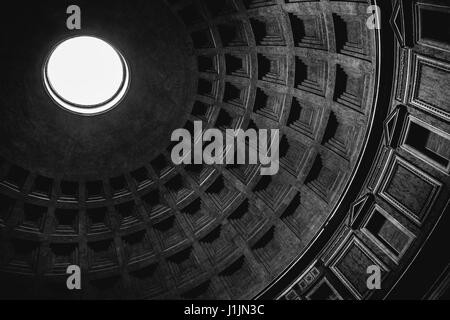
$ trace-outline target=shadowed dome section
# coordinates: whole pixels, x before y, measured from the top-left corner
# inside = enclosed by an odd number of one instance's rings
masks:
[[[107,42],[94,37],[82,36],[65,40],[52,50],[44,67],[44,83],[49,94],[58,105],[74,113],[85,115],[94,115],[103,113],[115,107],[122,100],[128,89],[130,79],[129,68],[123,56]]]
[[[17,36],[7,40],[10,49],[4,54],[14,67],[4,72],[10,80],[4,89],[11,93],[0,98],[3,108],[0,131],[3,138],[0,144],[1,154],[19,165],[48,177],[55,177],[61,174],[70,180],[77,180],[83,177],[88,180],[99,180],[100,176],[117,176],[141,167],[168,147],[172,131],[183,126],[191,111],[196,83],[196,61],[189,44],[190,39],[183,26],[164,3],[157,1],[146,3],[140,1],[136,4],[138,9],[122,14],[123,8],[119,1],[107,4],[101,1],[95,4],[86,4],[88,9],[83,15],[85,24],[80,32],[71,32],[59,26],[66,18],[64,4],[47,5],[30,9],[42,15],[46,22],[42,27],[31,31],[31,25],[39,23],[37,18],[30,16],[30,22],[22,25],[15,21],[9,21]],[[102,51],[99,64],[92,51],[79,47],[73,49],[83,51],[72,58],[64,55],[68,45],[77,45],[87,40],[91,43],[101,44]],[[47,74],[52,90],[47,90],[43,84],[43,69],[47,61],[52,65],[62,62],[63,66]],[[84,82],[84,72],[101,72],[106,67],[107,81],[100,81],[104,74],[97,73]],[[75,63],[64,64],[66,57],[81,62],[96,62],[93,68]],[[67,108],[77,107],[76,113],[58,107],[55,98]],[[113,69],[107,65],[109,53],[113,59]],[[94,112],[95,116],[80,116],[80,112]],[[102,109],[114,106],[120,99],[120,104],[104,113]],[[25,44],[21,39],[34,35]],[[58,55],[48,60],[52,52]],[[54,93],[52,99],[48,92]]]

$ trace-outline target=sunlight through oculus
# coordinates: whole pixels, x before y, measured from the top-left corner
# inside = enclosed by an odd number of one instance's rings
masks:
[[[118,51],[105,41],[94,37],[81,36],[66,40],[56,46],[50,55],[44,68],[44,84],[51,97],[62,107],[74,113],[85,115],[96,115],[112,109],[124,98],[128,88],[130,79],[128,66],[124,58]]]

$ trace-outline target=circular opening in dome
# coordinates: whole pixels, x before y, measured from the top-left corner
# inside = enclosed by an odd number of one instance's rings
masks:
[[[98,38],[86,36],[81,36],[68,39],[58,44],[52,51],[44,67],[44,84],[49,94],[58,105],[65,109],[78,114],[87,115],[94,115],[106,112],[117,106],[126,94],[130,80],[129,69],[125,60],[121,53],[105,41]]]

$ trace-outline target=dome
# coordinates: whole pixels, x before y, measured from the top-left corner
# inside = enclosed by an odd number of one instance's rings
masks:
[[[82,28],[76,31],[65,28],[67,16],[65,4],[30,3],[20,20],[5,16],[0,55],[8,64],[2,69],[5,80],[0,89],[0,279],[0,297],[42,299],[275,299],[288,300],[432,298],[448,297],[448,253],[440,249],[447,242],[450,159],[449,97],[450,81],[450,39],[435,25],[447,23],[450,7],[440,1],[373,1],[177,0],[95,1],[80,1]],[[204,130],[218,129],[226,136],[228,130],[278,130],[279,143],[270,147],[279,154],[279,171],[273,175],[261,175],[261,164],[174,163],[172,133],[180,128],[194,136],[199,123]],[[66,289],[67,268],[74,265],[81,269],[83,291]],[[378,291],[367,287],[370,268],[378,267],[383,285]]]

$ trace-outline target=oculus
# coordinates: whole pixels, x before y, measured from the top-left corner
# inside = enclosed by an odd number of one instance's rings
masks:
[[[125,59],[120,52],[104,40],[95,37],[85,36],[80,36],[68,39],[61,42],[53,48],[45,63],[43,70],[44,85],[49,95],[60,107],[73,113],[89,116],[96,115],[107,112],[117,106],[122,100],[126,94],[129,86],[130,80],[129,68]]]

